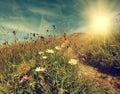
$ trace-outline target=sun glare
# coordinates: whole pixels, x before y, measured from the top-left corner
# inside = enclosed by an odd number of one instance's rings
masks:
[[[110,22],[111,24],[110,19],[110,17],[101,15],[97,15],[95,16],[94,16],[91,22],[91,27],[94,32],[99,33],[105,33],[103,34],[107,33],[110,27]]]
[[[105,0],[98,0],[95,2],[90,3],[92,2],[90,1],[88,1],[88,4],[87,9],[86,7],[83,13],[88,20],[88,26],[90,30],[89,30],[90,32],[88,33],[97,34],[108,35],[112,29],[113,28],[113,24],[114,24],[112,20],[113,20],[112,8],[114,4],[109,6],[108,7],[109,2],[106,1],[105,3]]]

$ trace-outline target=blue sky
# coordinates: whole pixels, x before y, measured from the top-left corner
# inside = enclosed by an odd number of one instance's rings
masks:
[[[46,30],[49,29],[51,34],[53,33],[52,26],[54,23],[56,26],[56,34],[60,35],[61,34],[64,32],[71,33],[77,32],[81,32],[83,30],[88,26],[87,17],[85,14],[85,11],[90,9],[89,8],[92,6],[93,8],[97,8],[98,1],[106,4],[107,8],[110,8],[111,12],[111,15],[118,15],[119,13],[120,7],[119,9],[120,4],[120,0],[0,0],[0,39],[1,41],[6,40],[13,40],[13,36],[12,31],[15,30],[17,31],[17,38],[18,36],[20,40],[28,33],[37,33],[43,35],[45,35]]]

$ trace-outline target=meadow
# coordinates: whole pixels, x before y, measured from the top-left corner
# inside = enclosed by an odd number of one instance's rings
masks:
[[[58,37],[54,37],[47,39],[40,39],[29,42],[19,43],[13,43],[12,45],[8,46],[7,45],[1,48],[0,49],[0,94],[119,94],[119,90],[120,84],[119,82],[120,78],[120,43],[120,33],[118,32],[117,32],[113,34],[112,33],[108,36],[104,37],[105,36],[98,36],[91,34],[77,33],[69,35]],[[84,75],[84,73],[82,73],[82,66],[81,64],[92,67],[92,68],[97,69],[97,72],[100,73],[99,77],[96,75],[93,79],[92,77],[91,79],[92,75]],[[110,84],[102,83],[102,80],[104,83],[107,79],[109,75],[112,79],[108,82],[113,82]],[[84,69],[85,70],[89,72],[85,66]],[[116,79],[113,80],[112,77]]]

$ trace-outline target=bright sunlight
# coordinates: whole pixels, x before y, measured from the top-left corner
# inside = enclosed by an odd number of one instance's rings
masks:
[[[90,18],[90,24],[92,32],[96,34],[108,35],[109,31],[110,32],[112,28],[112,19],[109,13],[107,14],[103,12],[101,12],[97,14],[92,14]]]
[[[113,20],[112,22],[113,18],[112,19],[113,15],[111,11],[113,10],[107,6],[108,3],[107,2],[103,2],[103,0],[100,0],[96,3],[98,4],[90,3],[89,1],[89,5],[87,9],[86,7],[86,9],[83,13],[84,15],[85,13],[85,15],[88,19],[88,23],[90,30],[91,31],[93,31],[90,33],[95,34],[93,33],[103,35],[108,35],[112,29],[113,25]]]
[[[93,23],[92,21],[92,29],[97,32],[99,33],[103,32],[108,31],[108,29],[110,26],[110,21],[109,17],[100,15],[101,16],[97,16],[92,19]]]

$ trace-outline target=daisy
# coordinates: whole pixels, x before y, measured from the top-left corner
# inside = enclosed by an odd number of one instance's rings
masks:
[[[47,49],[46,52],[49,53],[53,54],[54,52],[55,51],[51,49]]]
[[[70,61],[68,63],[72,65],[76,65],[78,61],[75,59],[70,59]]]
[[[46,59],[47,59],[47,56],[44,56],[41,58]]]
[[[41,51],[40,50],[38,54],[41,55],[45,53]]]
[[[57,46],[54,48],[57,50],[61,50],[61,47]]]
[[[38,67],[34,70],[37,72],[43,72],[47,69],[40,67]]]

